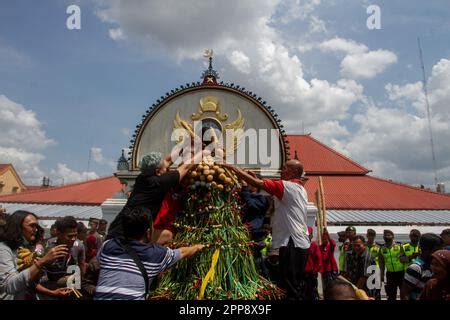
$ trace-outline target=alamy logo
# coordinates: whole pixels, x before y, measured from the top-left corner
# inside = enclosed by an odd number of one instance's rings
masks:
[[[71,15],[67,18],[66,22],[66,26],[68,30],[80,30],[81,28],[81,10],[79,6],[75,5],[69,5],[66,10],[66,13]]]

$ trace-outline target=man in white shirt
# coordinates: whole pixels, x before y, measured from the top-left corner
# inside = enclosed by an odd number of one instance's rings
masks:
[[[281,180],[259,179],[251,175],[239,168],[224,164],[224,166],[233,170],[237,175],[248,183],[258,188],[263,189],[270,194],[274,196],[274,204],[275,210],[272,220],[272,247],[279,249],[280,287],[286,290],[288,299],[303,300],[303,285],[305,265],[308,257],[308,251],[310,244],[307,227],[307,194],[302,182],[303,166],[299,160],[289,160],[285,164],[281,172]]]

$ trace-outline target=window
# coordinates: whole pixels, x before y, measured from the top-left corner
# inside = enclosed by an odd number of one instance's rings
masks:
[[[19,187],[16,186],[12,188],[12,193],[17,193],[17,192],[19,188]]]

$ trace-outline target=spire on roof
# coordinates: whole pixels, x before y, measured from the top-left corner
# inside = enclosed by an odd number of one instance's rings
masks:
[[[294,160],[299,160],[297,152],[297,150],[295,150]]]
[[[203,79],[203,85],[217,85],[217,79],[219,79],[220,78],[217,72],[213,69],[212,65],[213,49],[207,49],[202,56],[209,59],[209,66],[207,70],[203,71],[201,78]]]
[[[124,149],[122,149],[122,154],[120,158],[118,159],[117,170],[122,171],[124,171],[129,170],[129,166],[128,161],[125,156],[124,151]]]

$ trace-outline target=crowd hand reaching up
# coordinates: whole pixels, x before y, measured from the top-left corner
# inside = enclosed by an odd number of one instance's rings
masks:
[[[49,250],[44,256],[36,261],[36,265],[40,268],[49,263],[60,258],[66,257],[68,253],[68,249],[66,245],[58,245]]]
[[[49,263],[60,258],[66,257],[68,254],[68,249],[66,245],[58,245],[51,249],[41,258],[36,258],[36,259],[32,265],[28,268],[27,269],[30,275],[30,281],[34,281],[35,280],[40,276],[40,272],[43,267]]]
[[[179,248],[181,257],[182,259],[184,258],[188,258],[196,254],[200,251],[206,246],[202,244],[197,244],[187,247],[183,247]]]

